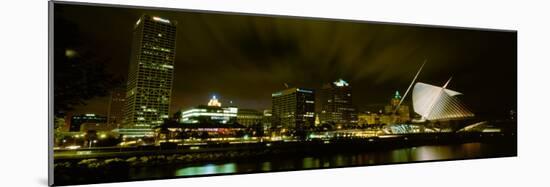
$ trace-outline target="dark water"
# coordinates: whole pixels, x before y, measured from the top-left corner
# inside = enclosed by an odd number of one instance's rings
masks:
[[[129,171],[130,180],[134,179],[153,178],[167,178],[183,176],[195,176],[217,174],[243,173],[292,170],[323,168],[387,164],[392,163],[401,163],[421,161],[446,160],[491,157],[516,156],[516,148],[512,145],[476,143],[466,143],[455,145],[440,145],[422,146],[389,150],[381,150],[372,152],[323,154],[297,155],[291,155],[258,159],[247,159],[225,162],[209,163],[197,165],[179,165],[156,167],[150,167],[134,168]]]

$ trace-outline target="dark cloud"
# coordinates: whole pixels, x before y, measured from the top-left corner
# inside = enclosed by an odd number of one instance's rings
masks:
[[[385,103],[396,89],[403,93],[422,62],[428,60],[425,69],[418,80],[440,86],[453,75],[449,88],[465,93],[464,100],[478,113],[490,115],[500,115],[516,107],[517,76],[516,71],[516,32],[503,32],[380,24],[310,19],[299,19],[279,17],[256,16],[148,10],[67,5],[57,4],[54,12],[75,23],[91,43],[85,43],[99,54],[112,58],[109,65],[111,71],[125,77],[129,61],[132,27],[141,14],[147,14],[161,16],[178,21],[177,46],[172,111],[205,103],[211,95],[216,94],[226,103],[232,101],[239,106],[260,109],[269,108],[271,103],[270,93],[284,88],[284,83],[297,87],[318,88],[324,83],[341,78],[348,80],[353,87],[355,104],[361,109],[374,104]],[[98,111],[104,99],[99,98],[91,106],[80,107],[81,111],[89,110]]]

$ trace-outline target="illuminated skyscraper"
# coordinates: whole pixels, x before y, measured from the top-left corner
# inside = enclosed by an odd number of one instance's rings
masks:
[[[357,114],[352,102],[352,90],[350,85],[345,81],[341,79],[337,81],[329,84],[325,84],[322,88],[320,95],[321,107],[321,112],[319,115],[320,119],[320,123],[334,123],[340,127],[344,126],[352,126],[357,124]]]
[[[309,128],[314,126],[315,118],[314,119],[315,113],[314,114],[315,106],[315,95],[313,90],[304,89],[300,88],[293,88],[277,92],[272,94],[272,124],[275,128],[279,128],[291,130],[300,130]]]
[[[154,16],[143,15],[136,23],[134,27],[130,62],[126,96],[126,108],[125,112],[126,128],[134,132],[139,131],[145,133],[145,135],[150,134],[153,127],[161,124],[164,120],[169,118],[169,109],[172,86],[176,45],[176,21]]]

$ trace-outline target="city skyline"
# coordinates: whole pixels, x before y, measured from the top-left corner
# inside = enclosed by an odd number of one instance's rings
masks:
[[[271,108],[269,94],[277,90],[284,89],[286,83],[291,87],[301,87],[318,90],[325,84],[342,78],[354,86],[354,103],[361,112],[372,107],[384,106],[395,91],[404,92],[415,71],[424,60],[428,61],[424,71],[419,80],[437,85],[443,84],[451,73],[454,79],[448,88],[464,91],[464,102],[471,106],[476,113],[482,116],[505,116],[509,110],[516,110],[515,45],[500,45],[504,43],[515,42],[515,36],[504,32],[493,33],[488,31],[404,26],[349,22],[336,22],[329,20],[308,20],[307,25],[288,18],[261,17],[166,11],[141,10],[99,7],[81,9],[78,5],[67,8],[60,6],[60,15],[77,25],[84,39],[94,41],[85,48],[94,50],[98,55],[113,58],[106,63],[108,69],[125,80],[129,55],[131,28],[142,14],[157,15],[185,23],[186,28],[178,30],[177,51],[175,61],[174,85],[170,114],[185,108],[189,108],[205,102],[214,94],[224,103],[231,101],[240,107],[260,110]],[[88,105],[76,107],[75,113],[92,113],[107,114],[108,96],[90,99]],[[100,16],[114,17],[92,27],[85,24],[90,18],[81,11],[101,12]],[[498,69],[504,76],[483,76],[488,72]],[[122,29],[111,30],[108,25],[115,25]],[[493,61],[499,61],[500,66],[495,66]],[[311,31],[317,31],[313,36],[309,36]],[[243,91],[248,88],[255,90]],[[360,42],[348,43],[356,40]]]
[[[55,3],[53,65],[53,125],[50,148],[53,153],[51,183],[57,185],[80,184],[183,177],[283,171],[479,158],[517,156],[517,133],[516,32],[359,22],[348,21],[182,11],[158,11],[140,8],[119,8]]]

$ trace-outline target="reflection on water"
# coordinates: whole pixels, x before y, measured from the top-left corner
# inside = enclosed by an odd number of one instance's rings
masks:
[[[198,175],[217,174],[232,173],[236,172],[236,164],[234,163],[229,163],[225,164],[221,164],[219,165],[213,164],[209,164],[202,166],[185,167],[176,171],[175,176],[189,176]]]
[[[173,169],[163,168],[146,169],[138,171],[136,176],[149,176],[159,174],[159,170],[164,170],[162,175],[165,177],[180,176],[190,176],[214,174],[221,174],[251,172],[291,170],[339,167],[365,165],[370,165],[419,161],[458,159],[515,155],[515,150],[498,146],[479,143],[465,143],[467,144],[456,145],[424,146],[372,152],[331,154],[307,155],[293,155],[282,157],[259,159],[248,159],[233,161],[225,163],[212,163],[201,165],[177,167],[176,165]]]
[[[271,171],[271,162],[263,162],[262,165],[261,171]]]

